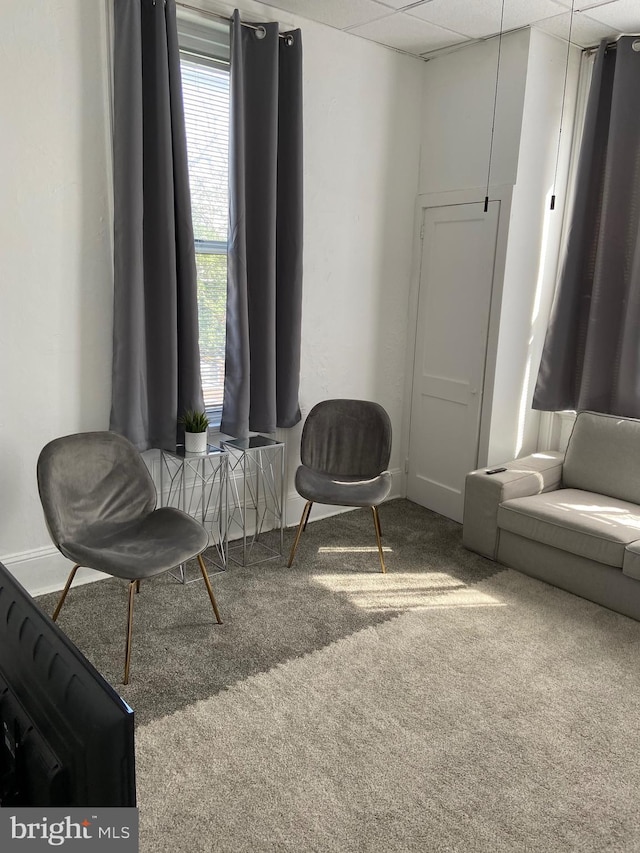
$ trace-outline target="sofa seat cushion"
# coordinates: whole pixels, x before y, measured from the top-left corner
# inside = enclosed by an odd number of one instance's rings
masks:
[[[626,546],[640,539],[640,505],[590,492],[576,489],[561,489],[551,492],[508,500],[501,504],[498,511],[498,528],[613,567],[622,568]]]

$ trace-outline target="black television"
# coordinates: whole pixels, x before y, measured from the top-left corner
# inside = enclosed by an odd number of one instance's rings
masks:
[[[133,807],[136,803],[133,711],[70,640],[44,612],[4,565],[0,564],[0,806]]]

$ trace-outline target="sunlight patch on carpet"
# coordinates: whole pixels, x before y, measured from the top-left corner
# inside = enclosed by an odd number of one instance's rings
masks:
[[[383,573],[350,575],[340,574],[319,574],[313,576],[313,580],[331,591],[348,596],[351,603],[366,610],[385,610],[389,609],[409,611],[448,607],[463,607],[506,606],[504,602],[474,586],[470,586],[444,572],[414,573],[394,573]]]

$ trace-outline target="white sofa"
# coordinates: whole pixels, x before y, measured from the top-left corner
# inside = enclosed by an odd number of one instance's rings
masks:
[[[492,474],[482,469],[467,474],[463,528],[463,543],[468,549],[636,619],[640,621],[640,421],[590,412],[579,412],[565,453],[541,452],[497,466],[506,469]]]

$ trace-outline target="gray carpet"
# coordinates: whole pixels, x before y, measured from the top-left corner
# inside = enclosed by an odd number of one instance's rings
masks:
[[[354,550],[373,545],[370,516],[360,512],[310,525],[291,571],[278,562],[213,577],[225,625],[212,626],[201,583],[187,587],[151,581],[138,599],[132,683],[123,693],[138,713],[137,748],[141,851],[338,851],[639,851],[637,734],[640,721],[640,624],[463,551],[458,526],[402,500],[382,507],[389,574],[375,572],[376,553]],[[61,624],[117,684],[122,642],[112,644],[111,635],[123,626],[124,593],[110,581],[76,590]],[[92,620],[82,621],[76,612],[91,608]]]
[[[174,712],[246,678],[386,620],[402,612],[402,601],[383,600],[379,607],[361,608],[335,582],[328,586],[321,581],[326,572],[344,576],[347,581],[363,574],[377,576],[380,572],[371,512],[359,510],[308,524],[292,568],[287,569],[286,562],[294,530],[285,532],[285,556],[246,569],[232,564],[226,572],[210,575],[224,624],[217,626],[202,580],[182,586],[168,575],[144,582],[135,602],[130,685],[122,686],[128,583],[114,579],[72,588],[59,617],[59,624],[135,710],[138,724]],[[462,548],[459,525],[407,501],[391,501],[380,509],[389,575],[409,571],[431,585],[433,569],[444,572],[458,583],[472,583],[502,568]],[[51,614],[59,597],[57,593],[38,599],[45,610]],[[200,577],[196,563],[188,566],[188,578]],[[271,546],[277,544],[276,536],[266,535]]]

